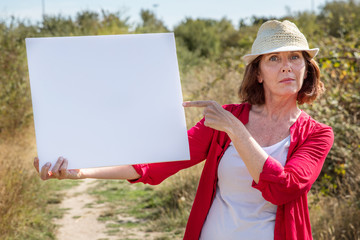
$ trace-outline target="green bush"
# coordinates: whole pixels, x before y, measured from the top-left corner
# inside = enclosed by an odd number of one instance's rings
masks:
[[[25,48],[25,38],[34,34],[36,27],[28,26],[21,22],[16,23],[14,19],[9,26],[0,22],[0,102],[0,132],[8,130],[13,130],[27,122],[32,113],[31,112],[30,90],[28,78]]]

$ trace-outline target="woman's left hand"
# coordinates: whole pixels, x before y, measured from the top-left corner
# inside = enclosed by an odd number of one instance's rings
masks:
[[[80,179],[82,178],[80,169],[67,169],[68,163],[68,162],[65,158],[61,157],[59,157],[53,168],[52,168],[50,172],[51,163],[46,163],[39,171],[39,158],[35,157],[34,162],[34,166],[37,171],[39,174],[42,180],[46,180],[54,178],[56,178],[60,180],[65,179]]]
[[[228,133],[234,125],[238,119],[230,112],[226,110],[220,105],[217,102],[213,101],[189,101],[183,103],[184,108],[185,107],[203,107],[204,109],[203,114],[205,118],[205,120],[204,125],[219,131],[223,131]]]

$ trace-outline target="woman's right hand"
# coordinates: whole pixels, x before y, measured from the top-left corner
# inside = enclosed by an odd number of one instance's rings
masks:
[[[42,180],[46,180],[54,178],[56,178],[60,180],[65,179],[81,179],[81,173],[80,169],[67,169],[68,163],[67,159],[63,158],[64,157],[59,157],[53,168],[50,170],[51,166],[50,162],[46,163],[42,168],[40,172],[39,169],[39,159],[35,156],[34,162],[34,166],[39,174]]]

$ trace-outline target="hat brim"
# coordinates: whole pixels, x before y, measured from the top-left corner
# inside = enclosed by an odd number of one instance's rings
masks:
[[[242,57],[246,64],[247,65],[257,58],[258,56],[266,54],[278,52],[297,51],[305,51],[309,54],[311,58],[314,58],[317,54],[320,48],[306,49],[293,46],[284,46],[286,47],[275,48],[261,53],[255,54],[249,54],[245,55]]]

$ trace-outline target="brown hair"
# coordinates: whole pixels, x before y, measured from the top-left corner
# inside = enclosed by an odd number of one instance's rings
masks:
[[[263,55],[260,55],[254,60],[246,66],[244,76],[238,92],[238,96],[242,102],[247,102],[253,105],[261,105],[265,103],[265,96],[263,87],[262,83],[258,83],[258,76],[260,72],[260,61]],[[320,80],[320,70],[316,61],[310,57],[307,52],[303,51],[302,53],[305,59],[306,64],[307,76],[303,83],[302,87],[298,93],[297,98],[298,104],[311,103],[319,96],[324,92],[324,84]]]

